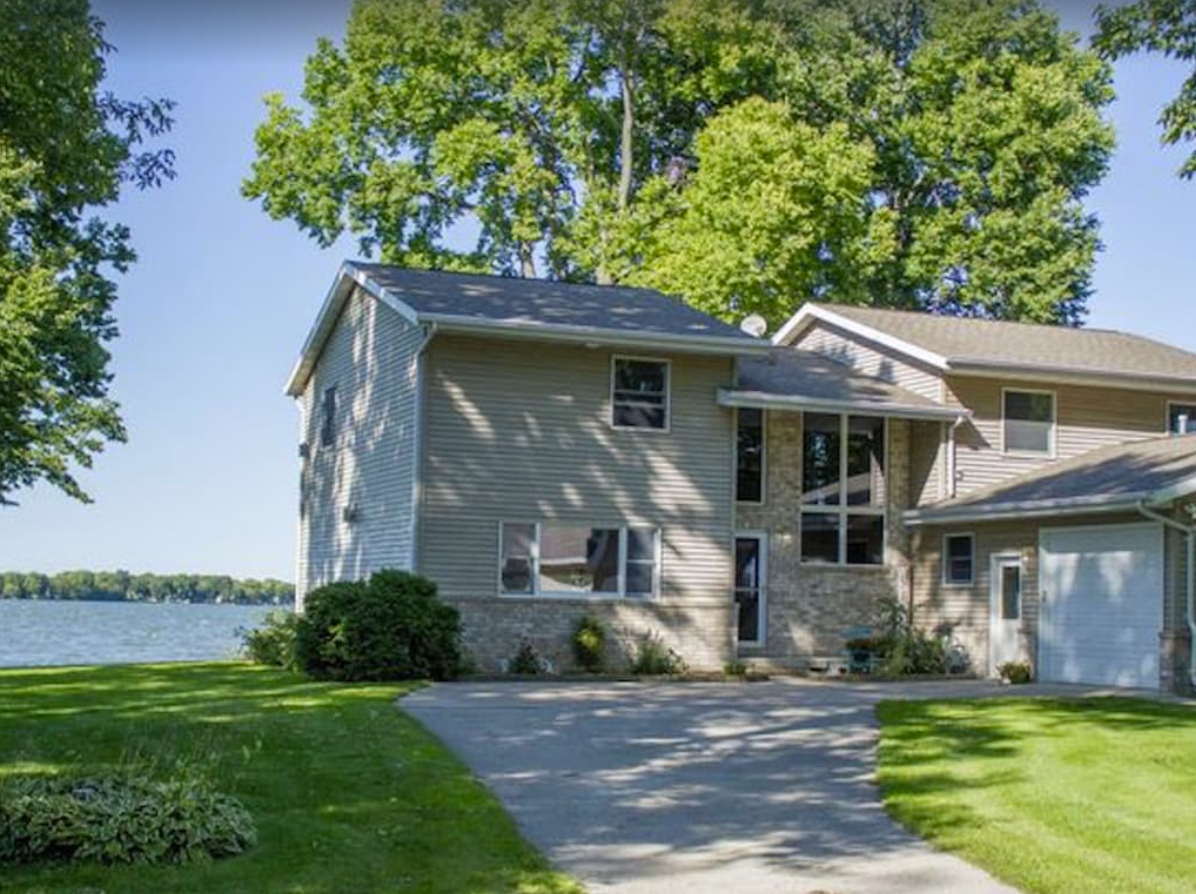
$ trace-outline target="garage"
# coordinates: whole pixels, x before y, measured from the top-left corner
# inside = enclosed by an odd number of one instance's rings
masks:
[[[1078,683],[1149,689],[1159,688],[1159,637],[1163,622],[1164,540],[1161,526],[1149,523],[1042,529],[1040,533],[1040,576],[1041,612],[1039,636],[1039,676],[1044,681]]]

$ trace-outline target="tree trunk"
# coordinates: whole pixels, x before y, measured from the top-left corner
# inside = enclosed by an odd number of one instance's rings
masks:
[[[618,191],[618,208],[621,213],[626,212],[630,201],[633,171],[634,94],[634,74],[629,63],[623,66],[620,77],[623,112],[620,154],[620,175]]]
[[[535,278],[536,274],[535,263],[531,245],[525,242],[520,242],[519,247],[521,277],[526,278]]]

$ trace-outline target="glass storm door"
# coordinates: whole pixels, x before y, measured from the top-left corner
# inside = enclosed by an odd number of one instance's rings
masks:
[[[734,597],[737,609],[738,643],[745,645],[762,645],[765,641],[765,538],[761,535],[739,535],[735,541],[735,586]]]

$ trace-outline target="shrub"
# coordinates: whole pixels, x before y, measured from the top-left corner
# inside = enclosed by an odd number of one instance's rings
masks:
[[[632,674],[649,676],[664,675],[677,675],[685,672],[686,666],[682,658],[673,650],[665,646],[662,640],[656,634],[649,634],[640,640],[630,668]]]
[[[1028,684],[1034,679],[1030,664],[1025,661],[1011,661],[999,665],[998,670],[1001,679],[1015,685]]]
[[[868,639],[866,648],[875,658],[881,672],[893,676],[914,674],[935,675],[947,673],[949,655],[946,636],[929,634],[913,625],[908,609],[901,600],[891,597],[881,599],[878,609],[878,635]],[[851,640],[847,649],[864,647],[862,640]]]
[[[573,634],[572,643],[575,661],[583,670],[594,673],[600,672],[603,667],[606,642],[606,629],[600,620],[590,615],[584,615],[578,622]]]
[[[292,669],[297,667],[295,654],[296,636],[299,618],[294,612],[278,608],[267,615],[259,627],[240,630],[245,656],[255,663]]]
[[[338,582],[316,589],[306,598],[304,610],[297,623],[295,650],[297,664],[311,676],[340,680],[447,679],[456,676],[462,667],[461,628],[458,610],[440,601],[434,584],[425,578],[398,570],[381,570],[365,582]]]
[[[73,861],[93,860],[108,863],[185,863],[239,854],[256,843],[256,831],[251,815],[237,799],[213,791],[204,781],[193,779],[155,781],[131,775],[117,775],[93,778],[19,777],[6,784],[0,795],[0,863],[42,860]]]
[[[747,666],[743,661],[737,660],[727,662],[724,666],[724,675],[731,677],[745,677],[748,672]]]
[[[519,675],[539,675],[543,670],[543,663],[530,642],[524,639],[514,657],[508,664],[508,673]]]

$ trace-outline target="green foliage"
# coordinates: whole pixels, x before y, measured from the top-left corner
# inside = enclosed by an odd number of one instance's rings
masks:
[[[1027,684],[1033,681],[1033,671],[1028,661],[1011,661],[1000,664],[997,670],[1001,678],[1007,682],[1016,685]]]
[[[126,570],[96,571],[77,570],[48,575],[38,573],[0,572],[0,598],[154,602],[230,603],[245,604],[294,604],[294,585],[277,579],[237,579],[224,575],[172,574],[132,574]]]
[[[946,637],[927,633],[914,625],[905,602],[893,597],[885,597],[880,600],[877,616],[878,633],[874,637],[849,641],[848,648],[866,651],[874,658],[874,664],[881,673],[892,676],[913,675],[938,675],[962,670],[953,664]]]
[[[730,321],[760,311],[774,326],[809,298],[1073,324],[1083,317],[1097,242],[1097,222],[1081,203],[1107,169],[1114,136],[1101,114],[1112,98],[1109,67],[1032,0],[801,0],[788,4],[679,0],[627,4],[469,0],[430,5],[418,0],[357,0],[342,46],[323,40],[309,60],[302,108],[271,96],[244,194],[328,246],[347,228],[386,261],[414,266],[478,269],[566,279],[646,284],[671,291]],[[450,248],[449,229],[476,221],[479,241],[465,252]]]
[[[242,631],[243,648],[247,658],[255,663],[289,669],[297,669],[296,648],[296,641],[299,624],[299,616],[290,610],[276,610],[269,613],[260,626]]]
[[[256,843],[256,829],[251,815],[236,798],[213,791],[208,783],[192,778],[157,781],[130,774],[89,778],[17,777],[6,780],[0,793],[0,864],[47,860],[116,863],[187,863],[237,855]]]
[[[588,672],[597,673],[603,669],[605,659],[606,639],[606,628],[600,619],[587,614],[580,618],[575,628],[572,639],[573,654],[577,665]]]
[[[544,670],[543,662],[530,641],[525,640],[521,643],[514,656],[510,661],[507,668],[508,673],[515,675],[530,676],[541,674]]]
[[[462,667],[461,628],[458,610],[439,599],[435,584],[425,578],[402,571],[384,570],[374,573],[368,581],[334,583],[317,589],[307,596],[297,627],[295,654],[299,666],[313,677],[343,680],[449,679],[456,676]]]
[[[665,645],[657,634],[650,634],[643,637],[637,645],[636,653],[630,665],[630,672],[635,675],[648,676],[678,675],[686,672],[686,664],[679,654]]]
[[[169,100],[124,101],[102,90],[110,47],[103,39],[103,24],[90,14],[88,0],[6,0],[0,6],[0,230],[0,468],[0,504],[10,501],[11,493],[42,479],[78,499],[88,501],[71,468],[88,467],[106,442],[126,437],[116,403],[109,398],[108,342],[116,337],[114,272],[125,273],[134,259],[128,228],[93,215],[118,199],[124,182],[149,188],[174,175],[172,153],[142,151],[141,144],[171,128]]]
[[[1113,7],[1101,6],[1096,11],[1098,31],[1093,40],[1094,45],[1106,58],[1115,59],[1143,50],[1160,53],[1166,57],[1192,64],[1192,72],[1181,86],[1177,96],[1163,107],[1160,119],[1163,143],[1175,145],[1196,141],[1196,0],[1139,0],[1125,5]],[[1196,150],[1192,150],[1180,169],[1180,177],[1196,178]]]
[[[731,677],[746,677],[748,672],[748,666],[742,661],[738,660],[734,660],[724,664],[724,675]]]

